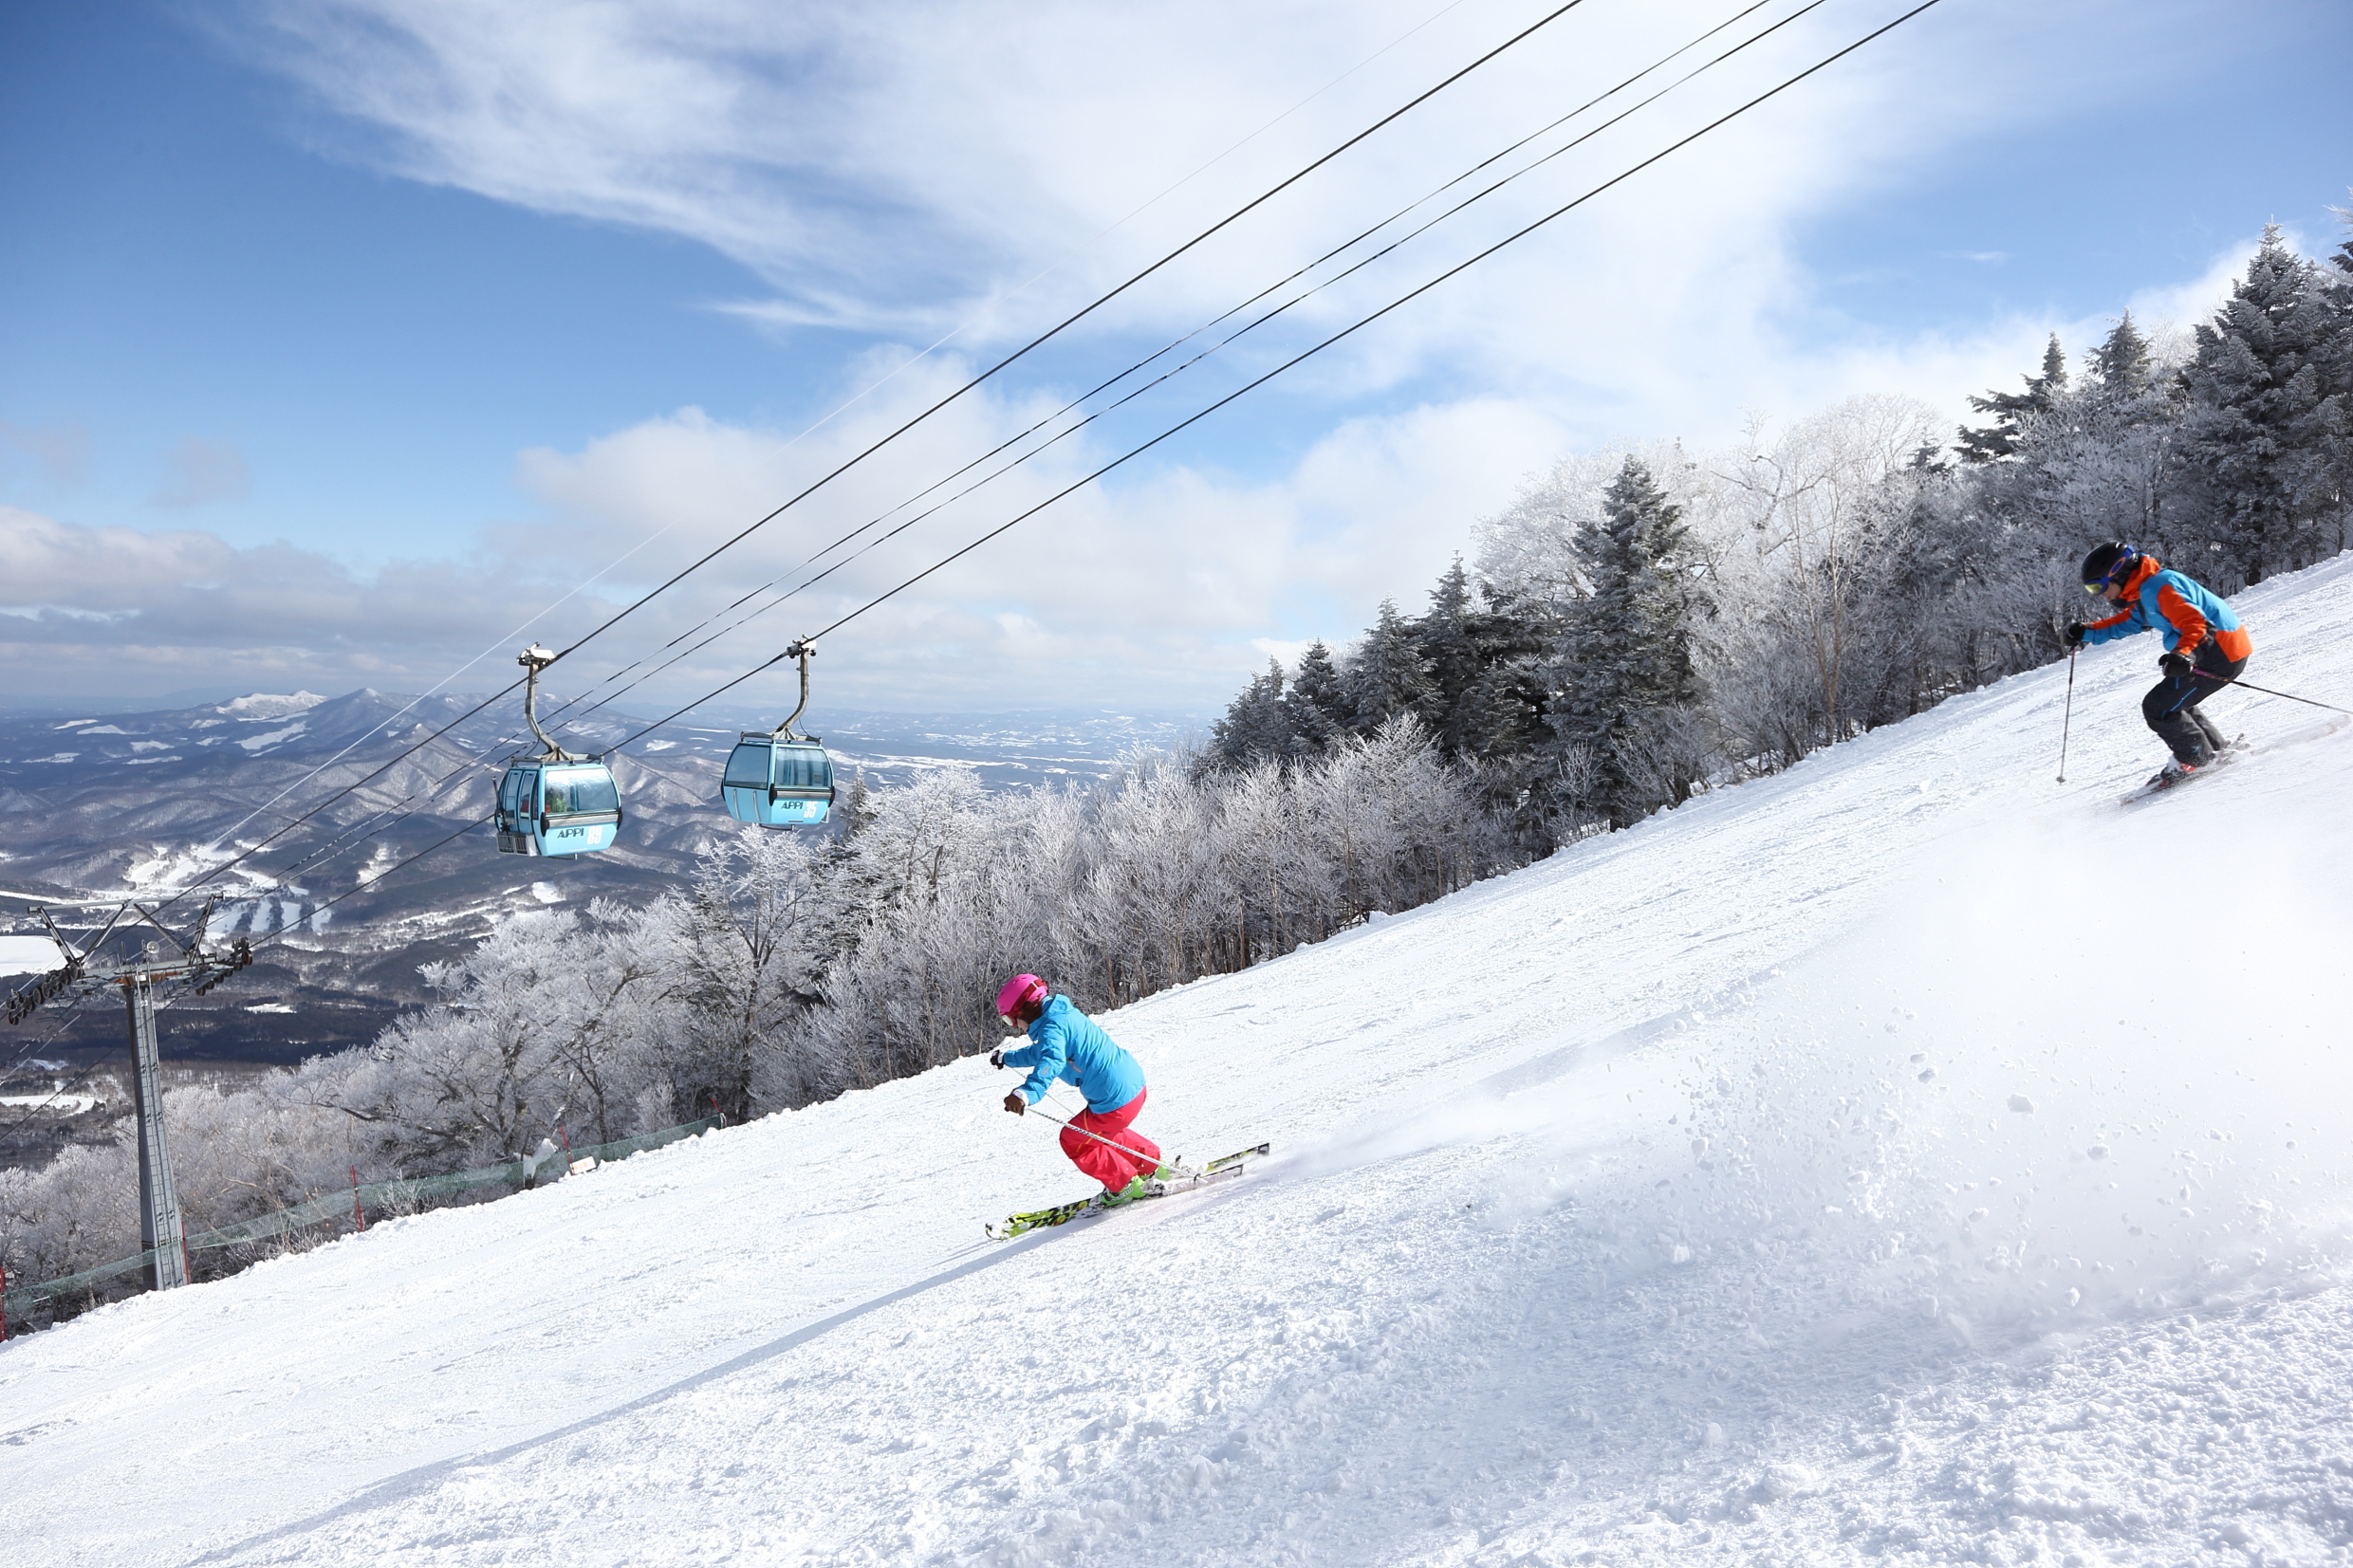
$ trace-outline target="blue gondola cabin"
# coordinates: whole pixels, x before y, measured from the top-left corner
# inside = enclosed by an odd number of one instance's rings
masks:
[[[512,764],[500,781],[496,811],[497,847],[501,852],[564,858],[600,852],[612,847],[623,819],[615,780],[608,766],[600,762],[532,759]]]
[[[811,741],[781,739],[769,732],[743,732],[726,766],[722,782],[723,801],[730,815],[737,821],[769,827],[818,825],[827,821],[836,796],[831,763],[823,747]]]

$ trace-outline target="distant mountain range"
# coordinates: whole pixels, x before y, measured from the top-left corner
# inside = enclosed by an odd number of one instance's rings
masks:
[[[504,760],[525,747],[519,699],[510,698],[428,740],[481,700],[478,696],[411,697],[365,689],[336,697],[259,693],[176,710],[78,716],[70,710],[0,715],[0,938],[39,934],[32,902],[49,905],[60,923],[84,928],[106,913],[72,907],[134,897],[153,907],[244,853],[204,889],[219,895],[213,933],[273,937],[252,968],[205,998],[179,997],[166,1024],[166,1056],[287,1061],[369,1039],[400,1006],[421,1001],[417,966],[461,951],[506,912],[607,897],[646,898],[684,875],[705,835],[726,821],[715,785],[738,728],[709,721],[660,726],[612,759],[629,818],[615,850],[577,861],[498,855],[488,828],[477,828],[397,873],[389,868],[487,815]],[[820,728],[841,775],[891,785],[936,768],[966,768],[991,789],[1104,776],[1128,750],[1171,742],[1201,724],[1183,715],[1043,712],[972,714],[826,714]],[[111,1009],[87,1005],[46,1053],[120,1048],[122,1022]],[[647,720],[602,710],[560,729],[562,745],[594,753],[643,729]],[[0,1065],[60,1024],[54,1008],[0,1037]],[[174,903],[164,920],[185,932],[201,907],[201,894]],[[766,729],[775,715],[714,715]],[[0,963],[32,950],[0,939]],[[313,811],[317,813],[262,849],[252,847]],[[543,713],[560,707],[561,694],[542,694]]]

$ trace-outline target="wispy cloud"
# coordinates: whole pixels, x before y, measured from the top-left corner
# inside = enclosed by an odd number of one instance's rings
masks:
[[[0,419],[0,450],[11,450],[33,458],[44,475],[56,484],[74,485],[81,483],[88,474],[92,444],[88,430],[78,422],[63,421],[38,427],[24,427]]]
[[[839,0],[619,0],[593,7],[459,7],[424,0],[249,0],[234,38],[313,92],[320,140],[368,165],[533,210],[687,237],[744,265],[747,297],[724,307],[804,342],[812,324],[889,340],[835,388],[845,397],[962,321],[971,330],[807,437],[686,409],[519,457],[516,475],[538,512],[485,530],[476,558],[405,563],[363,580],[315,552],[234,550],[213,534],[72,535],[20,600],[132,618],[142,653],[105,645],[55,616],[0,629],[53,660],[176,671],[297,665],[304,680],[422,686],[658,529],[662,540],[559,615],[571,630],[753,518],[946,390],[998,347],[1057,318],[1549,8],[1534,0],[1468,3],[1121,228],[1141,196],[1170,187],[1434,10],[1437,0],[1379,0],[1345,8],[1211,0],[1179,11],[1051,0],[921,0],[882,11]],[[1221,470],[1209,441],[1165,448],[878,609],[828,651],[827,690],[875,706],[932,695],[1217,704],[1272,651],[1356,632],[1382,596],[1411,605],[1529,470],[1611,439],[1726,439],[1748,408],[1796,415],[1866,389],[1957,401],[2034,365],[2053,322],[2028,315],[1909,335],[1829,318],[1792,236],[1996,122],[2014,127],[2057,99],[2033,41],[2179,7],[1985,1],[1937,11],[1386,319],[1216,419],[1280,426],[1285,454],[1249,474]],[[1738,8],[1735,2],[1592,0],[1493,69],[1324,170],[1101,313],[1069,359],[964,400],[596,649],[623,664],[1054,408],[1091,361],[1176,337]],[[1828,6],[1772,43],[1236,343],[1124,425],[1106,425],[843,568],[785,610],[679,665],[655,692],[687,693],[872,597],[1181,415],[1584,191],[1886,16]],[[161,491],[192,506],[251,483],[240,461],[178,473]],[[121,569],[99,583],[59,563],[113,550]]]
[[[187,509],[215,502],[245,499],[251,493],[251,473],[246,459],[236,446],[191,435],[180,439],[164,457],[164,479],[149,498],[152,505],[167,509]]]
[[[781,8],[747,1],[458,9],[423,0],[262,0],[249,42],[335,113],[321,134],[377,165],[529,208],[686,235],[742,262],[776,291],[732,307],[769,322],[919,335],[977,316],[976,342],[1011,336],[1103,286],[1552,8],[1525,0],[1459,6],[1093,248],[1144,196],[1176,183],[1429,14],[1428,0],[1388,0],[1337,9],[1209,0],[1181,13],[1076,4],[916,3],[882,12],[835,0]],[[1484,270],[1473,300],[1433,308],[1423,330],[1398,323],[1417,362],[1471,334],[1518,366],[1603,363],[1590,309],[1546,309],[1550,298],[1665,323],[1697,304],[1710,320],[1769,308],[1792,283],[1783,245],[1789,226],[1883,178],[1919,146],[1962,139],[2000,107],[2025,111],[2033,82],[1955,65],[2022,25],[1999,5],[1967,27],[1934,13],[1724,134],[1650,171],[1515,260]],[[1163,330],[1224,307],[1399,201],[1434,186],[1733,12],[1733,4],[1583,7],[1293,190],[1105,317],[1104,328]],[[1797,24],[1488,204],[1451,239],[1417,242],[1385,274],[1415,281],[1690,130],[1873,24],[1832,9]],[[1060,274],[1035,296],[1009,300],[1007,288],[1056,266]]]

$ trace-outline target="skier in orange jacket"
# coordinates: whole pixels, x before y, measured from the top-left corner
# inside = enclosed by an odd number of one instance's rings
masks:
[[[2230,743],[2198,705],[2242,673],[2251,654],[2251,639],[2229,603],[2185,575],[2121,542],[2108,542],[2091,551],[2083,563],[2082,576],[2085,590],[2123,608],[2105,619],[2071,625],[2066,634],[2067,646],[2094,645],[2148,630],[2159,630],[2167,651],[2158,661],[2165,677],[2142,700],[2145,723],[2170,747],[2174,757],[2151,783],[2168,786],[2211,766]]]

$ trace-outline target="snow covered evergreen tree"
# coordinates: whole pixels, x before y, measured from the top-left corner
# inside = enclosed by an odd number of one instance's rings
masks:
[[[2127,308],[2092,356],[2092,370],[2102,386],[2120,396],[2142,388],[2149,378],[2152,355],[2148,341],[2135,324]]]
[[[1660,802],[1640,784],[1631,765],[1652,714],[1690,708],[1702,692],[1693,655],[1693,621],[1708,610],[1708,600],[1690,571],[1689,540],[1680,513],[1640,461],[1631,457],[1604,494],[1603,515],[1581,524],[1575,535],[1576,554],[1589,593],[1570,612],[1568,636],[1554,665],[1558,692],[1549,717],[1555,748],[1585,747],[1596,759],[1589,805],[1622,826]],[[1678,779],[1669,799],[1685,799],[1696,778]]]
[[[1347,703],[1342,674],[1324,641],[1312,640],[1303,655],[1289,692],[1284,698],[1285,711],[1300,754],[1315,756],[1326,750],[1346,729]]]
[[[1382,600],[1375,626],[1369,630],[1343,673],[1342,685],[1351,727],[1358,734],[1370,735],[1397,714],[1422,711],[1434,687],[1413,627],[1402,618],[1393,600]]]
[[[1413,639],[1428,681],[1419,706],[1419,716],[1449,753],[1463,749],[1463,736],[1453,720],[1457,709],[1481,673],[1482,662],[1473,623],[1476,612],[1468,575],[1458,555],[1431,592],[1431,608],[1413,627]]]
[[[2039,377],[2025,377],[2025,394],[1991,392],[1984,397],[1971,396],[1968,400],[1975,411],[1995,415],[1992,425],[1979,428],[1960,427],[1956,447],[1965,461],[1973,464],[1989,463],[2016,454],[2022,421],[2047,412],[2068,384],[2065,358],[2056,333],[2050,336]]]
[[[2313,458],[2299,504],[2314,520],[2323,549],[2344,550],[2353,542],[2353,210],[2340,210],[2338,214],[2350,231],[2317,274],[2319,339],[2312,347],[2323,396],[2301,434]]]
[[[1297,749],[1297,733],[1292,716],[1284,695],[1285,678],[1279,663],[1270,659],[1267,672],[1257,677],[1231,703],[1224,718],[1212,726],[1215,759],[1225,766],[1247,766],[1262,761],[1287,759]]]
[[[2225,592],[2317,560],[2324,541],[2307,489],[2326,462],[2320,448],[2326,417],[2321,362],[2328,341],[2328,304],[2316,269],[2286,247],[2277,225],[2268,225],[2256,254],[2217,317],[2196,328],[2196,353],[2183,374],[2192,401],[2184,425],[2184,450],[2205,515],[2200,521],[2211,562],[2184,567],[2218,579],[2214,586]]]

